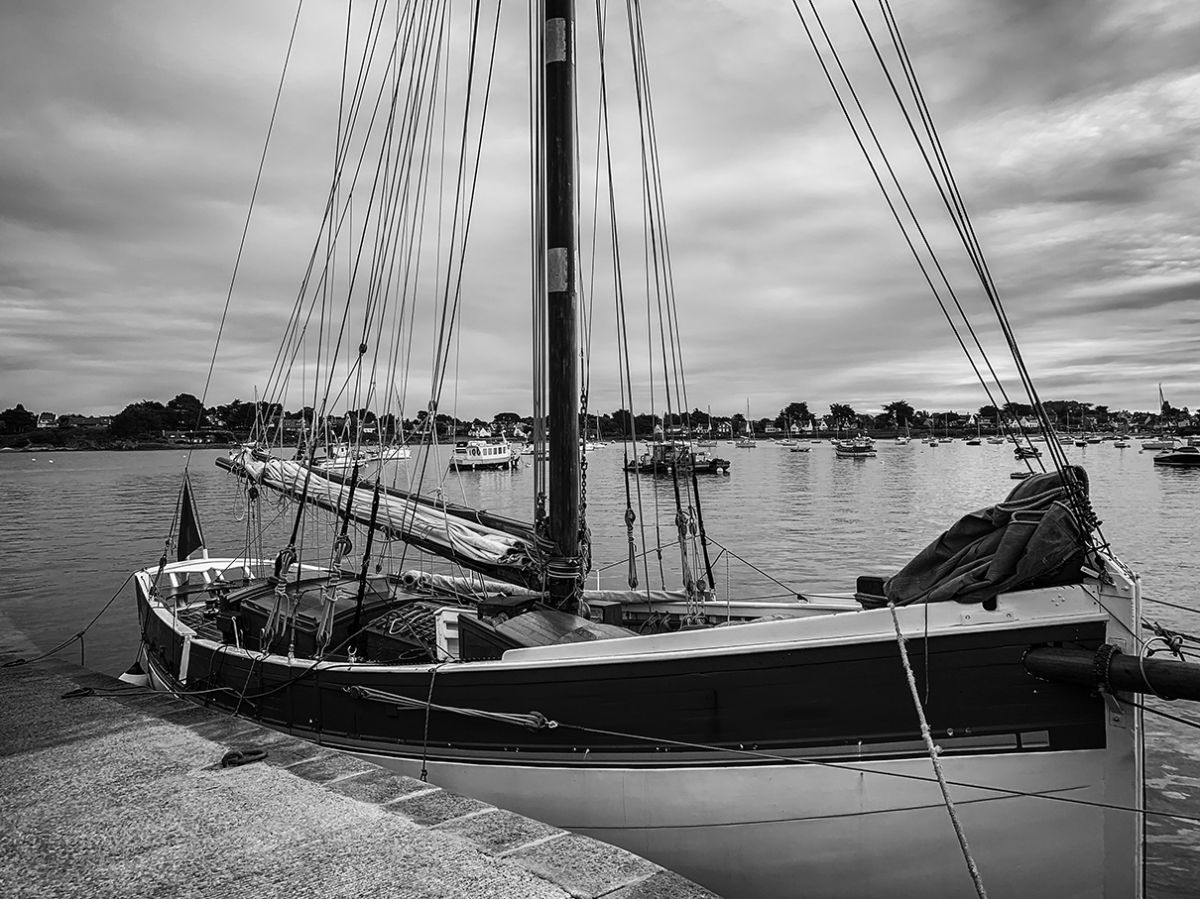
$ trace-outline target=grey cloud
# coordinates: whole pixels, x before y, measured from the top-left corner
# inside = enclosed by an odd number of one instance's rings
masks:
[[[15,2],[0,7],[0,354],[13,400],[39,406],[107,410],[143,391],[145,373],[130,371],[129,327],[139,328],[138,357],[161,374],[162,399],[196,387],[208,364],[293,10],[271,5]],[[1185,372],[1197,339],[1165,325],[1195,320],[1198,239],[1192,222],[1199,197],[1192,183],[1200,116],[1192,99],[1200,21],[1185,1],[1145,10],[1135,2],[996,3],[926,0],[896,8],[988,255],[1045,395],[1062,392],[1116,406],[1140,403],[1148,358]],[[646,9],[647,31],[691,403],[734,411],[751,395],[755,413],[771,413],[791,399],[876,406],[902,395],[922,406],[984,403],[833,106],[788,4],[740,0],[706,7],[715,25],[688,4],[668,1]],[[212,392],[213,402],[248,397],[264,377],[312,247],[333,154],[329,127],[336,114],[337,48],[320,48],[340,27],[338,10],[309,10],[302,25]],[[504,48],[488,133],[500,150],[486,158],[465,282],[459,406],[465,416],[529,406],[521,386],[528,368],[524,84],[516,71],[524,50]],[[619,404],[608,364],[613,357],[610,278],[598,279],[592,405],[606,410]],[[856,22],[844,12],[830,11],[830,26],[849,42],[846,58],[874,112],[883,96]],[[585,103],[596,76],[580,64],[585,202],[590,202],[591,113]],[[428,321],[419,325],[411,393],[427,393]],[[636,236],[624,243],[631,306],[641,300]],[[613,34],[610,89],[629,80]],[[933,222],[937,198],[917,189],[913,197]],[[968,279],[962,297],[973,311],[983,307]],[[626,152],[616,164],[636,178],[637,160]],[[637,207],[622,206],[623,223],[639,222]],[[21,314],[31,305],[54,323]],[[581,51],[595,39],[583,29]]]

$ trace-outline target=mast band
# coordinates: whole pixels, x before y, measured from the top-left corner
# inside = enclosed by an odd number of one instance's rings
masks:
[[[566,20],[562,17],[547,20],[545,26],[545,36],[544,40],[546,65],[567,61],[567,27]]]
[[[553,293],[566,292],[569,288],[570,284],[568,266],[568,250],[564,248],[550,248],[548,252],[547,265],[547,274],[548,292]]]

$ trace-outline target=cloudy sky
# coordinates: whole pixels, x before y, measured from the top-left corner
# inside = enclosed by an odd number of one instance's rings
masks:
[[[129,402],[202,392],[296,5],[292,3],[9,0],[0,5],[0,408],[113,413]],[[1077,399],[1131,410],[1153,408],[1159,383],[1174,406],[1200,407],[1200,3],[1182,0],[892,0],[908,47],[1013,327],[1043,399]],[[651,0],[644,15],[689,405],[765,416],[796,400],[821,413],[834,401],[868,412],[901,398],[922,409],[973,409],[988,402],[906,248],[821,73],[790,0]],[[315,239],[333,160],[345,6],[306,0],[253,222],[207,402],[212,405],[262,392]],[[448,398],[462,418],[528,410],[528,212],[522,3],[506,3],[463,291],[463,323]],[[993,336],[978,285],[971,285],[929,184],[889,108],[877,65],[848,0],[820,0],[842,56],[982,334]],[[591,405],[603,411],[618,407],[610,287],[599,277]],[[595,71],[580,62],[580,118],[585,206],[592,201]],[[413,344],[409,415],[428,395],[430,332],[422,325]],[[626,26],[613,19],[612,68],[629,65],[614,49]],[[594,47],[594,26],[583,24],[580,54]],[[877,0],[861,0],[864,11],[878,23]],[[616,169],[637,176],[636,164],[627,158]]]

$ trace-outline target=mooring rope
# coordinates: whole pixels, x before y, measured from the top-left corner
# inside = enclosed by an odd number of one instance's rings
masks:
[[[945,804],[978,896],[982,899],[986,899],[987,894],[976,864],[972,856],[944,775],[939,760],[939,750],[932,740],[930,728],[926,719],[906,648],[906,641],[901,630],[894,602],[889,600],[888,605],[892,618],[901,658],[909,688],[920,725],[920,730],[934,770]]]
[[[87,625],[49,650],[28,659],[24,658],[15,658],[0,664],[0,668],[14,668],[46,658],[59,652],[77,641],[80,643],[80,666],[86,668],[84,639],[87,633],[107,611],[121,594],[125,587],[135,576],[131,573]]]

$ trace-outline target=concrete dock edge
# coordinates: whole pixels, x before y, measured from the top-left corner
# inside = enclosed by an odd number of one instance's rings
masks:
[[[347,897],[528,897],[596,899],[712,899],[713,893],[632,853],[394,773],[363,761],[164,694],[152,694],[64,661],[50,659],[0,670],[0,896],[9,897]],[[221,767],[221,759],[231,750],[266,750],[266,758],[242,766]],[[15,657],[0,652],[0,665]]]

